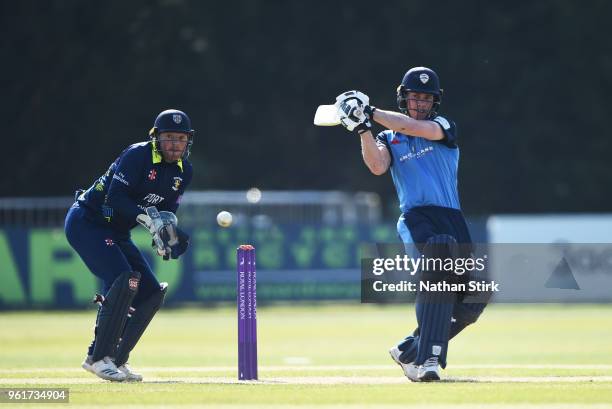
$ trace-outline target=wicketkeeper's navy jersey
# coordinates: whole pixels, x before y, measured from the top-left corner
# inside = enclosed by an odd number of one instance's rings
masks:
[[[128,231],[137,225],[136,218],[147,206],[156,206],[158,210],[176,212],[181,198],[192,177],[192,165],[187,159],[172,163],[168,163],[163,160],[161,154],[153,149],[152,142],[143,142],[129,146],[110,166],[106,173],[96,180],[91,187],[81,194],[77,200],[80,206],[88,208],[95,219],[103,223],[109,223],[113,229],[124,232]]]

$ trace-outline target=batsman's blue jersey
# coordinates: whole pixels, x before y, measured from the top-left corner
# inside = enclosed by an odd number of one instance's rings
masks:
[[[433,120],[441,126],[445,137],[441,140],[433,141],[388,130],[377,135],[377,144],[388,149],[391,156],[391,173],[398,195],[402,212],[397,225],[399,236],[405,244],[416,243],[425,243],[433,236],[442,234],[451,235],[460,243],[472,243],[467,225],[460,208],[457,185],[457,175],[459,156],[459,149],[457,145],[457,133],[455,123],[438,115]]]
[[[161,154],[154,150],[151,142],[142,142],[130,146],[122,152],[118,158],[112,163],[106,173],[97,179],[92,186],[80,195],[77,200],[79,206],[86,208],[89,212],[98,222],[106,224],[116,231],[126,233],[137,225],[136,218],[147,206],[156,206],[158,210],[176,212],[181,198],[192,177],[192,167],[190,162],[186,160],[170,163],[163,161]]]
[[[377,137],[377,144],[386,146],[390,153],[392,161],[391,166],[391,174],[399,198],[400,208],[404,214],[414,207],[427,206],[437,206],[454,209],[460,209],[457,186],[457,173],[459,157],[459,149],[456,143],[457,135],[455,123],[437,115],[433,120],[440,125],[445,135],[444,139],[437,141],[433,141],[388,130],[381,132]]]

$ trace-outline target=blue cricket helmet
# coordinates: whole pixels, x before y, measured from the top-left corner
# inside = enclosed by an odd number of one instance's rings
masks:
[[[166,132],[178,132],[188,134],[188,142],[182,157],[182,159],[186,159],[189,156],[191,147],[193,143],[193,136],[195,132],[192,128],[190,119],[188,115],[182,111],[174,109],[169,109],[161,112],[155,119],[153,127],[149,132],[149,136],[153,143],[156,150],[160,150],[157,144],[157,140],[159,133]]]
[[[434,96],[434,103],[427,118],[432,118],[436,116],[441,102],[443,91],[440,87],[440,83],[438,75],[432,69],[425,67],[414,67],[407,71],[397,89],[397,101],[400,111],[407,114],[407,94],[411,92],[426,93]]]

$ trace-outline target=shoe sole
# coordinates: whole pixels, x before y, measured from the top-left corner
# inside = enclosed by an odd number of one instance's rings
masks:
[[[102,379],[114,382],[123,382],[127,380],[127,378],[124,373],[118,372],[116,373],[119,374],[124,375],[124,377],[119,379],[120,378],[115,377],[112,375],[108,375],[104,373],[96,373],[93,369],[93,365],[92,368],[92,373]]]
[[[99,376],[100,378],[111,381],[122,382],[126,381],[131,382],[141,382],[143,378],[128,378],[126,374],[126,378],[122,380],[111,379],[103,376]],[[83,362],[81,366],[85,370],[97,376],[98,376],[94,370],[92,365],[86,362]]]
[[[102,374],[96,374],[99,378],[113,382],[122,382],[126,381],[126,378],[119,379],[115,378]]]
[[[142,382],[143,378],[141,377],[134,377],[126,374],[125,382]]]
[[[433,371],[429,371],[427,372],[426,372],[418,379],[423,382],[439,381],[440,379],[440,377],[437,372]]]
[[[141,382],[144,380],[143,379],[142,375],[138,374],[133,374],[124,370],[122,370],[118,368],[118,371],[121,373],[125,374],[126,378],[125,377],[125,382]]]

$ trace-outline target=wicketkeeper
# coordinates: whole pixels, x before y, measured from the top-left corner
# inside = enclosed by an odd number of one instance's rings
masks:
[[[149,231],[157,254],[165,260],[176,259],[188,249],[189,237],[177,227],[176,212],[181,198],[192,178],[192,164],[187,160],[193,141],[193,131],[189,117],[180,110],[165,110],[158,115],[149,134],[149,141],[131,145],[112,163],[106,173],[97,179],[89,189],[77,192],[76,201],[69,210],[65,222],[65,230],[68,241],[94,275],[103,281],[103,290],[95,299],[100,304],[95,326],[94,337],[82,367],[104,379],[112,381],[142,381],[142,376],[132,371],[127,363],[129,355],[163,302],[166,291],[166,283],[160,284],[146,260],[130,238],[130,231],[139,224]]]

